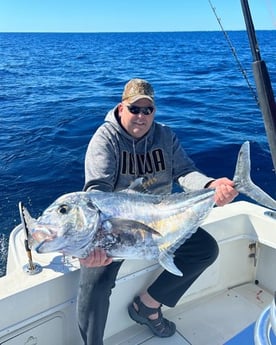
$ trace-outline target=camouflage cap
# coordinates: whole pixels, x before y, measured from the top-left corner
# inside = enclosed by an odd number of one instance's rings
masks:
[[[133,103],[140,99],[146,98],[150,100],[153,104],[154,102],[154,91],[152,87],[146,80],[135,78],[136,79],[132,79],[125,85],[124,90],[122,97],[122,101],[127,100],[130,102],[128,103]]]

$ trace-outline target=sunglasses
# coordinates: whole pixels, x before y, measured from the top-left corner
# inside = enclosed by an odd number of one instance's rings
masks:
[[[141,107],[132,105],[128,105],[127,107],[130,113],[134,114],[135,115],[141,114],[146,115],[151,115],[153,113],[154,109],[155,108],[151,106],[145,107]]]

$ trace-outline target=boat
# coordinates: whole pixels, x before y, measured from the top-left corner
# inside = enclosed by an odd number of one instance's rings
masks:
[[[164,308],[164,315],[176,323],[177,331],[172,337],[163,339],[155,337],[146,327],[135,324],[128,316],[127,307],[135,295],[144,289],[162,271],[160,266],[156,261],[126,260],[121,267],[110,301],[110,308],[104,338],[104,345],[153,345],[158,344],[191,345],[276,345],[276,278],[274,265],[276,261],[276,212],[262,206],[246,201],[235,201],[223,207],[215,207],[201,226],[213,236],[219,244],[220,254],[215,263],[206,270],[181,299],[174,309]],[[59,253],[39,254],[30,251],[23,223],[16,226],[11,233],[9,241],[6,275],[0,278],[0,344],[7,345],[81,345],[82,341],[79,333],[76,316],[76,308],[79,274],[79,262],[77,258],[66,257]]]
[[[215,237],[219,244],[220,254],[217,260],[196,282],[181,299],[176,308],[164,310],[164,314],[177,324],[177,333],[170,338],[162,339],[154,337],[146,327],[137,325],[128,317],[127,308],[134,295],[138,293],[160,273],[160,265],[154,261],[126,260],[121,269],[111,299],[111,304],[105,332],[105,345],[128,344],[134,345],[143,344],[163,344],[222,345],[247,344],[243,339],[252,339],[249,344],[254,344],[254,337],[260,340],[257,345],[276,344],[274,335],[276,319],[275,295],[276,277],[275,273],[276,251],[276,213],[264,207],[244,201],[237,201],[222,207],[215,207],[202,226]],[[0,279],[0,302],[2,314],[0,325],[0,343],[5,345],[28,344],[76,345],[81,344],[75,313],[79,274],[79,263],[77,259],[66,257],[59,253],[43,254],[32,253],[33,265],[32,269],[25,253],[25,234],[21,224],[11,232],[6,275]],[[270,343],[269,336],[274,342]]]

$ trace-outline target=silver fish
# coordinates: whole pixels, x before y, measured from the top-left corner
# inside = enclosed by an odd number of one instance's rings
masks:
[[[26,208],[22,204],[22,213],[31,239],[32,245],[38,253],[43,253],[59,251],[67,255],[83,258],[89,255],[93,248],[98,247],[104,248],[108,256],[121,259],[157,259],[162,266],[171,273],[181,276],[182,272],[174,265],[174,251],[187,240],[194,233],[211,211],[215,203],[214,199],[215,189],[206,189],[184,193],[176,193],[169,195],[154,195],[137,192],[133,186],[127,190],[119,192],[102,192],[98,191],[86,192],[77,192],[63,195],[47,208],[37,220],[31,218]],[[245,142],[241,147],[238,157],[234,179],[237,190],[270,208],[276,209],[276,201],[274,200],[251,181],[249,173],[250,164],[249,149],[249,142]],[[144,183],[140,180],[134,183],[139,186]]]

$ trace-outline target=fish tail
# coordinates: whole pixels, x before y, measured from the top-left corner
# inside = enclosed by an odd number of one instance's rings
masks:
[[[266,193],[259,187],[252,182],[250,174],[251,167],[250,156],[250,150],[249,141],[245,141],[242,145],[238,155],[234,176],[233,180],[235,184],[235,189],[239,192],[247,196],[258,203],[264,206],[276,210],[276,201]]]

